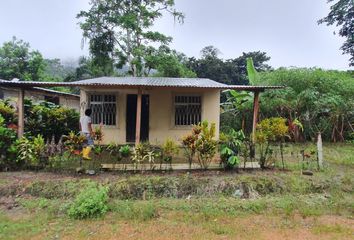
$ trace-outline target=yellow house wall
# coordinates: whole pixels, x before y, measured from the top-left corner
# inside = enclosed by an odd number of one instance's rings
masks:
[[[173,96],[176,94],[191,94],[200,95],[202,98],[202,119],[216,124],[216,138],[219,138],[219,120],[220,110],[219,106],[220,98],[220,90],[206,89],[189,89],[176,88],[172,89],[157,89],[143,90],[143,94],[149,94],[149,142],[153,144],[162,144],[167,138],[171,138],[177,141],[180,141],[182,137],[191,131],[191,126],[181,127],[176,127],[173,123],[174,115]],[[117,95],[117,117],[118,121],[116,126],[104,126],[103,129],[104,138],[103,143],[107,144],[111,142],[121,143],[125,143],[126,135],[126,123],[125,119],[126,115],[126,104],[127,94],[137,94],[137,89],[122,89],[114,88],[107,89],[87,88],[81,88],[80,99],[80,112],[82,116],[88,105],[88,93],[113,93]]]

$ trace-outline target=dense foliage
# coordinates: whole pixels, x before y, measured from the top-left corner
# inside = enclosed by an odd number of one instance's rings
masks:
[[[81,11],[77,17],[81,20],[80,26],[83,31],[83,37],[89,39],[89,46],[94,65],[98,66],[105,75],[112,75],[114,67],[122,68],[126,63],[129,68],[129,74],[136,76],[141,76],[148,75],[151,68],[151,59],[156,55],[157,49],[153,46],[168,46],[172,39],[159,32],[151,30],[156,20],[162,17],[163,13],[171,13],[175,19],[182,22],[184,17],[182,13],[175,10],[173,0],[147,0],[141,1],[119,0],[113,0],[97,1],[91,1],[91,8],[87,11]]]
[[[254,66],[257,71],[265,71],[271,69],[271,67],[265,63],[271,59],[267,56],[265,52],[258,51],[254,52],[244,53],[239,57],[232,59],[222,60],[224,59],[219,58],[220,51],[216,47],[212,46],[207,46],[201,50],[201,58],[197,59],[194,57],[188,59],[187,65],[190,69],[196,73],[197,77],[202,78],[208,78],[222,83],[229,84],[234,84],[245,85],[249,83],[247,76],[247,63],[246,58],[252,58],[253,60]]]
[[[261,95],[261,113],[263,118],[266,117],[279,116],[288,119],[289,125],[297,121],[303,124],[303,130],[296,135],[294,140],[309,140],[321,132],[325,140],[339,141],[343,141],[352,137],[354,117],[354,76],[352,72],[329,71],[318,69],[288,69],[282,68],[275,71],[262,73],[260,84],[279,85],[287,86],[283,90],[269,91]]]
[[[12,129],[7,127],[5,123],[5,119],[1,116],[1,112],[0,114],[0,169],[4,167],[11,167],[12,163],[12,160],[15,159],[16,153],[16,147],[15,143],[17,138],[16,131]]]
[[[37,51],[31,50],[29,43],[24,42],[23,40],[19,40],[14,37],[11,41],[5,42],[1,48],[0,46],[0,79],[4,79],[9,80],[16,78],[24,80],[36,80],[40,78],[43,74],[44,70],[44,60],[41,54]]]
[[[322,132],[322,138],[326,141],[343,141],[353,139],[354,105],[354,74],[350,71],[343,71],[325,70],[314,68],[280,68],[276,70],[265,72],[261,72],[257,85],[279,85],[287,87],[279,90],[270,90],[266,91],[260,95],[260,120],[271,117],[281,117],[287,119],[287,124],[290,128],[289,134],[292,141],[301,141],[312,140],[317,136],[318,132]],[[224,111],[221,115],[221,130],[226,132],[232,129],[243,129],[248,137],[251,131],[253,107],[252,98],[246,94],[232,92],[228,91],[226,102],[222,104]]]
[[[27,99],[25,102],[25,133],[33,136],[39,134],[43,135],[44,139],[51,139],[53,135],[57,141],[60,137],[67,134],[72,131],[79,132],[79,113],[74,110],[59,106],[49,102],[42,102],[38,104],[35,104],[31,101]]]
[[[348,54],[351,56],[350,61],[350,66],[354,66],[354,0],[340,0],[335,3],[330,7],[330,11],[327,17],[319,20],[318,23],[320,24],[324,23],[328,25],[335,25],[340,28],[339,35],[346,39],[341,48],[344,54]],[[335,0],[328,0],[329,4]]]
[[[91,183],[77,195],[73,202],[70,206],[68,210],[68,215],[73,218],[78,219],[82,219],[102,216],[102,215],[106,213],[108,209],[107,203],[108,199],[108,188],[98,185],[94,183]]]
[[[57,142],[61,136],[69,134],[72,130],[78,132],[79,128],[78,124],[79,120],[79,113],[74,110],[59,106],[49,102],[33,103],[30,99],[25,99],[25,136],[37,136],[38,134],[42,135],[45,140],[51,139],[54,136]],[[0,114],[5,118],[5,122],[6,126],[13,128],[17,128],[17,118],[14,107],[10,103],[9,101],[4,100],[0,100]]]

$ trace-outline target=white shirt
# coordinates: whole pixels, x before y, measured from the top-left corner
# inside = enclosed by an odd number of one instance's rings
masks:
[[[83,116],[80,118],[81,130],[83,133],[90,133],[89,126],[89,125],[91,122],[91,117],[89,117],[85,115],[86,116]]]

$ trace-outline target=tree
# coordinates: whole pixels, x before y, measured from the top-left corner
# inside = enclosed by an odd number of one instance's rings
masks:
[[[160,47],[154,56],[153,54],[147,58],[147,62],[146,64],[150,70],[151,69],[155,69],[158,71],[153,76],[174,77],[192,77],[190,78],[196,77],[196,73],[189,69],[186,65],[187,61],[188,61],[187,57],[183,54],[165,47]],[[148,73],[151,71],[149,70]]]
[[[3,79],[10,80],[16,78],[23,80],[32,80],[39,81],[43,75],[44,70],[45,66],[44,60],[41,54],[37,51],[30,49],[29,43],[19,40],[14,36],[11,41],[5,42],[1,48],[0,46],[0,78]]]
[[[335,24],[337,27],[341,27],[339,31],[339,35],[347,39],[346,40],[341,47],[343,54],[348,54],[351,56],[349,65],[354,66],[354,0],[340,0],[334,4],[330,7],[330,11],[327,17],[322,18],[318,22],[319,24],[326,23],[327,26]],[[328,4],[335,0],[327,0]]]
[[[71,73],[75,72],[75,67],[71,65],[66,64],[64,65],[60,59],[56,58],[54,59],[44,59],[45,65],[45,67],[44,74],[50,78],[54,81],[63,81],[67,76],[73,74]]]
[[[184,15],[174,9],[174,0],[91,0],[91,8],[87,11],[82,11],[76,16],[80,19],[84,20],[79,24],[83,32],[83,37],[89,39],[90,51],[93,57],[93,63],[101,68],[105,75],[112,74],[114,67],[122,68],[127,63],[129,67],[129,73],[134,76],[142,76],[147,75],[146,59],[157,51],[154,46],[159,45],[167,45],[171,42],[172,38],[151,29],[157,19],[162,17],[163,13],[169,13],[182,24]]]
[[[233,59],[222,60],[219,56],[221,52],[216,48],[212,46],[207,46],[201,50],[201,58],[197,59],[193,57],[189,59],[186,66],[196,73],[198,77],[203,78],[209,78],[216,81],[227,84],[232,84],[245,85],[249,83],[247,76],[247,58],[252,58],[253,60],[255,69],[260,72],[265,71],[271,69],[271,67],[265,63],[271,59],[267,56],[265,52],[256,51],[256,52],[243,53],[240,57]]]

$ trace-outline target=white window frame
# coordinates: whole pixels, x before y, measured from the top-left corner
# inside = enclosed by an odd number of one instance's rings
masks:
[[[176,115],[176,105],[200,105],[200,121],[203,121],[203,95],[199,93],[179,93],[177,92],[172,94],[172,112],[171,117],[172,115],[171,123],[172,127],[176,129],[190,129],[191,125],[199,123],[197,122],[193,123],[193,124],[185,125],[176,125],[176,119],[175,121]],[[181,103],[176,103],[176,97],[179,97],[177,96],[186,97],[198,97],[200,98],[200,102],[199,104]]]
[[[106,103],[116,104],[115,105],[115,114],[114,116],[115,120],[115,124],[109,125],[103,123],[103,127],[104,126],[107,128],[117,128],[118,126],[118,119],[119,121],[118,114],[118,94],[110,92],[87,92],[88,105],[90,109],[92,105],[92,104],[97,104],[97,105],[101,104],[103,109],[103,104]],[[91,96],[95,96],[93,95],[101,96],[102,100],[100,101],[94,102],[94,103],[91,100]],[[113,96],[115,97],[115,101],[104,101],[104,96],[106,95]],[[93,120],[93,116],[91,116],[93,125],[98,125],[101,123],[94,123]],[[105,116],[100,117],[103,119],[104,117]],[[102,111],[102,115],[104,114]]]

